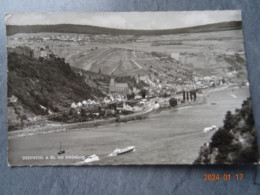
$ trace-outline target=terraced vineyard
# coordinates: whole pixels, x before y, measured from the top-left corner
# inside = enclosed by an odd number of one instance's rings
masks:
[[[201,78],[215,76],[221,78],[226,77],[233,82],[245,82],[247,79],[247,73],[245,69],[245,58],[243,50],[243,36],[240,23],[229,24],[230,28],[226,29],[220,28],[219,24],[214,24],[215,28],[208,31],[182,31],[178,33],[170,33],[152,34],[143,33],[132,34],[132,31],[121,33],[105,33],[106,31],[99,29],[90,33],[83,31],[79,34],[72,32],[64,33],[64,31],[59,32],[48,30],[38,33],[20,33],[8,36],[8,43],[10,47],[15,47],[18,45],[23,45],[35,50],[35,45],[43,48],[48,45],[50,50],[54,55],[62,58],[73,67],[96,73],[100,72],[105,75],[126,76],[149,76],[154,75],[153,81],[167,81],[168,83],[181,84],[189,83],[194,76]]]
[[[97,48],[83,51],[78,54],[67,56],[66,60],[71,66],[94,72],[101,72],[104,74],[111,75],[124,76],[128,75],[132,76],[140,74],[146,74],[153,73],[158,74],[163,77],[171,77],[171,79],[175,76],[179,75],[180,77],[180,72],[186,72],[186,70],[181,63],[166,55],[158,53],[146,52],[128,49],[116,48]]]

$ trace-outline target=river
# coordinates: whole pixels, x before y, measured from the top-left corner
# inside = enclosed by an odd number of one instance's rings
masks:
[[[233,112],[236,108],[240,108],[242,103],[249,95],[248,87],[243,88],[233,88],[212,90],[206,94],[207,102],[201,105],[192,105],[176,109],[164,110],[160,112],[151,114],[147,119],[122,123],[115,123],[108,125],[95,128],[89,128],[41,135],[37,135],[12,139],[8,140],[8,151],[9,163],[13,165],[72,165],[81,160],[76,158],[82,156],[86,157],[95,154],[99,156],[100,160],[95,162],[89,163],[97,165],[111,164],[115,165],[120,164],[192,164],[198,155],[200,147],[205,143],[209,141],[214,132],[203,133],[203,128],[214,125],[219,127],[223,125],[223,120],[228,109]],[[129,146],[135,146],[136,151],[113,157],[107,157],[107,155],[117,148],[123,148]],[[21,159],[25,156],[42,156],[43,158],[53,156],[53,159],[42,160],[42,159],[35,160]],[[62,150],[65,150],[64,159],[58,159],[57,153],[60,148],[60,141],[62,144]]]

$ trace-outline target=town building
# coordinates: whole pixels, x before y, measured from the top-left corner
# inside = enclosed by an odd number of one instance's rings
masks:
[[[150,83],[150,82],[155,80],[155,76],[153,72],[147,72],[147,70],[138,70],[134,72],[136,73],[135,74],[134,76],[137,84],[138,83],[141,81],[145,82],[146,83]]]
[[[171,56],[171,58],[176,59],[174,60],[180,61],[180,53],[172,53]]]
[[[109,89],[109,93],[114,96],[118,95],[125,96],[126,98],[127,93],[128,95],[130,91],[127,83],[116,83],[114,78],[112,77],[110,81]]]

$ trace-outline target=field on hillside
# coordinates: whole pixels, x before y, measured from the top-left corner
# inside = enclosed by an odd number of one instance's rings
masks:
[[[66,58],[66,61],[74,67],[80,68],[94,72],[99,72],[100,70],[103,74],[112,75],[110,74],[121,76],[140,74],[143,72],[151,72],[166,76],[170,74],[177,74],[177,68],[182,69],[181,65],[177,60],[173,59],[168,56],[161,54],[156,54],[135,50],[116,48],[98,48],[91,50],[83,51],[78,54],[71,55]]]
[[[49,45],[51,50],[54,54],[64,58],[71,66],[97,72],[101,69],[104,74],[115,74],[119,75],[126,74],[135,74],[137,70],[152,68],[158,73],[162,73],[170,67],[185,71],[185,68],[201,71],[205,74],[211,74],[213,69],[221,68],[217,73],[222,73],[228,68],[234,65],[223,55],[228,55],[228,58],[236,59],[236,55],[244,59],[243,40],[242,30],[230,30],[228,31],[218,31],[212,32],[190,33],[151,36],[145,35],[133,36],[127,35],[90,35],[67,33],[37,33],[37,37],[43,37],[44,39],[31,40],[30,37],[36,37],[33,33],[24,34],[24,33],[9,36],[8,40],[8,44],[12,47],[19,45],[26,45],[32,48],[36,45],[42,46]],[[182,67],[176,62],[172,62],[166,59],[173,54],[178,55],[174,58],[184,66]],[[78,36],[85,36],[87,40],[74,41]],[[68,39],[50,39],[54,36],[63,36]],[[152,53],[156,53],[161,56],[153,56]],[[241,64],[245,64],[244,60]]]

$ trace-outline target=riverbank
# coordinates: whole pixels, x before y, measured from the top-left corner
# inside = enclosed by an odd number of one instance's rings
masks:
[[[207,96],[211,93],[223,90],[227,90],[228,86],[227,86],[212,89],[208,89],[203,92],[203,94],[198,94],[197,101],[187,101],[184,103],[179,104],[175,107],[161,108],[156,110],[151,107],[147,107],[145,111],[131,114],[129,115],[122,115],[119,117],[115,117],[108,119],[104,119],[92,121],[75,123],[70,124],[52,125],[51,124],[45,127],[33,128],[20,130],[10,131],[8,133],[8,139],[13,139],[21,137],[31,136],[39,134],[44,134],[68,131],[86,128],[95,128],[99,126],[110,125],[108,124],[119,122],[125,122],[146,119],[149,115],[151,113],[157,113],[166,110],[176,110],[187,107],[192,106],[201,105],[207,103]]]
[[[82,156],[87,157],[95,154],[100,157],[106,156],[117,148],[124,148],[130,146],[135,146],[136,151],[121,155],[112,157],[102,158],[98,161],[89,163],[92,165],[117,165],[122,164],[126,165],[161,164],[192,164],[198,156],[200,148],[203,144],[208,142],[215,131],[204,133],[203,128],[215,125],[218,127],[222,126],[225,115],[228,110],[232,112],[237,108],[239,108],[241,104],[249,95],[248,89],[240,88],[232,92],[232,88],[210,93],[207,102],[201,105],[190,105],[187,103],[184,107],[180,107],[175,109],[168,109],[157,113],[151,112],[145,120],[130,121],[125,123],[112,123],[94,128],[75,129],[71,131],[64,131],[53,133],[47,133],[42,135],[28,136],[21,138],[8,140],[8,156],[9,164],[18,166],[33,165],[73,165],[80,160],[74,159],[59,159],[60,156]],[[23,156],[40,156],[53,156],[57,159],[31,160],[23,160]],[[65,150],[65,155],[60,155],[56,154],[60,151],[60,144],[62,141],[62,150]]]
[[[102,126],[117,122],[125,122],[138,120],[142,120],[146,118],[147,118],[150,113],[155,113],[159,111],[167,110],[172,109],[172,110],[193,105],[200,105],[206,103],[206,97],[202,95],[198,97],[198,100],[193,102],[191,101],[180,104],[179,104],[175,107],[164,108],[156,110],[153,109],[153,107],[148,107],[145,111],[122,116],[118,117],[114,117],[109,119],[105,119],[92,121],[76,123],[71,124],[51,125],[44,127],[29,129],[17,130],[8,132],[8,139],[13,139],[21,137],[31,136],[39,134],[43,134],[59,132],[85,128],[95,128],[99,126]]]
[[[8,132],[8,139],[12,139],[21,137],[30,136],[38,134],[43,134],[59,132],[85,128],[94,128],[100,126],[102,126],[116,122],[124,122],[134,120],[140,120],[145,118],[154,110],[151,108],[141,112],[132,114],[118,117],[114,117],[109,119],[105,119],[92,121],[69,124],[55,125],[54,126],[50,125],[46,127],[30,129],[26,129],[13,131]]]

